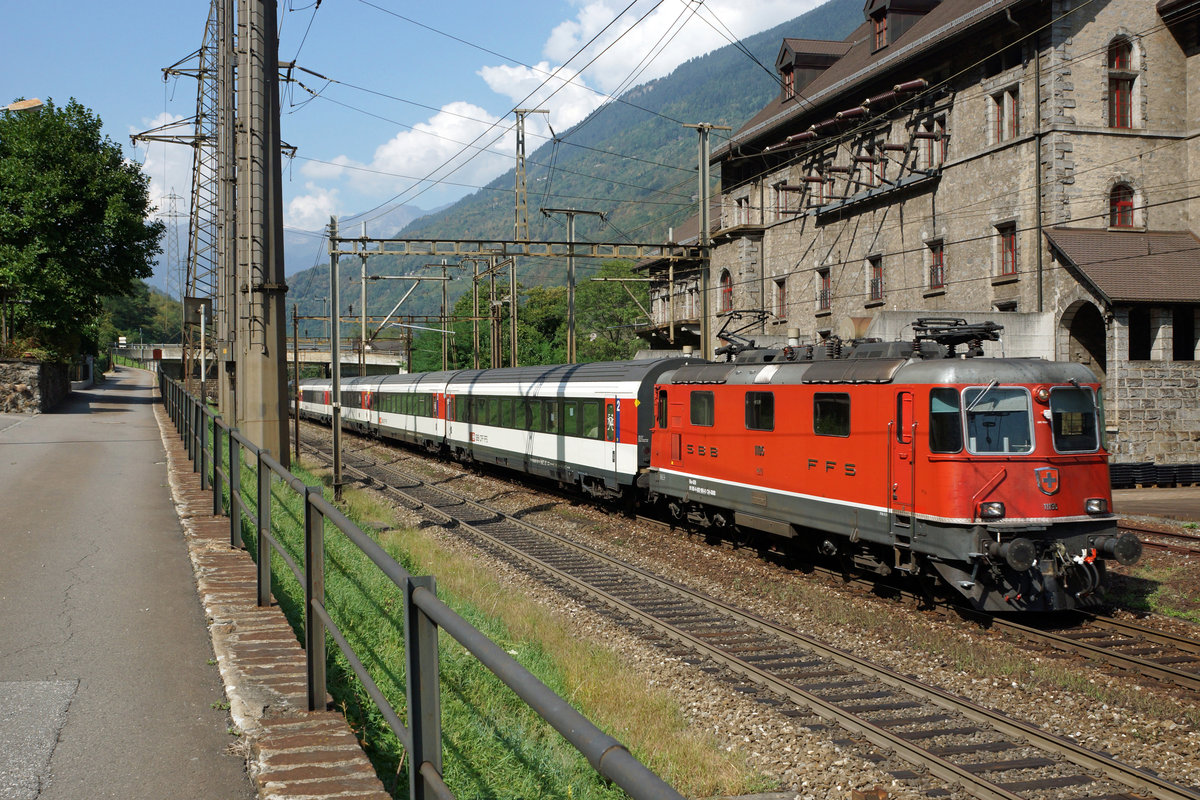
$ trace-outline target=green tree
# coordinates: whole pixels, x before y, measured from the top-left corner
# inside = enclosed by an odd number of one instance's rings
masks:
[[[649,307],[648,284],[641,280],[621,281],[585,281],[576,290],[576,344],[579,362],[623,360],[632,358],[646,344],[635,335],[635,326],[649,322],[643,310]],[[632,263],[624,260],[611,260],[603,263],[595,277],[619,279],[642,278],[634,272]]]
[[[128,294],[102,298],[102,310],[97,327],[96,340],[102,350],[117,340],[119,336],[126,336],[129,342],[162,343],[180,343],[182,336],[182,308],[179,302],[149,287],[144,281],[136,281]]]
[[[97,352],[103,297],[126,295],[135,290],[138,280],[150,276],[164,226],[160,221],[149,221],[148,179],[138,165],[126,160],[120,147],[101,132],[101,120],[73,99],[61,108],[48,101],[42,109],[30,112],[4,112],[0,119],[0,286],[8,287],[20,300],[13,313],[13,327],[25,350],[36,345],[52,357],[66,358],[80,352]]]

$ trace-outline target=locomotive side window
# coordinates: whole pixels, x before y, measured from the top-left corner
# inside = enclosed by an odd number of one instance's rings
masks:
[[[668,391],[664,389],[659,391],[657,409],[657,426],[661,429],[665,429],[668,424]]]
[[[952,388],[937,388],[930,391],[930,451],[936,453],[957,453],[962,451],[963,441],[960,407],[960,399],[958,391]]]
[[[974,453],[1029,453],[1032,449],[1032,420],[1030,396],[1024,389],[1012,387],[1008,388],[997,388],[993,383],[986,387],[975,387],[964,390],[968,449]]]
[[[840,393],[816,393],[814,397],[813,424],[815,435],[848,437],[850,433],[850,398],[848,394]]]
[[[1084,388],[1055,387],[1050,390],[1050,407],[1054,447],[1057,452],[1093,452],[1100,448],[1096,409],[1092,391]]]
[[[692,391],[690,398],[690,421],[692,425],[710,427],[714,425],[714,396],[712,391]]]
[[[772,392],[753,392],[747,392],[745,406],[745,425],[747,430],[770,431],[774,429],[774,396]]]

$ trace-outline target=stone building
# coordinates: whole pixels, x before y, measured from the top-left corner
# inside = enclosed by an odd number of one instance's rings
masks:
[[[759,312],[749,336],[766,345],[789,335],[811,342],[833,335],[898,337],[918,314],[991,319],[1006,325],[1004,355],[1039,355],[1088,363],[1102,379],[1113,461],[1200,464],[1200,243],[1195,234],[1200,218],[1200,0],[866,0],[862,25],[843,42],[786,39],[776,63],[780,94],[712,153],[721,177],[719,212],[713,220],[710,282],[715,331],[723,313]],[[668,294],[661,271],[651,264],[658,317]]]

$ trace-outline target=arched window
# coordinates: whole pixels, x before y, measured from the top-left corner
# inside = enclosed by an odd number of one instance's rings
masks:
[[[723,270],[720,277],[720,290],[719,313],[725,313],[733,310],[733,293],[732,276],[728,270]]]
[[[1110,192],[1109,205],[1109,227],[1134,227],[1134,190],[1127,184],[1122,183],[1114,186]]]
[[[1108,113],[1108,127],[1127,129],[1133,127],[1133,118],[1132,106],[1136,74],[1133,70],[1132,59],[1133,48],[1129,39],[1122,37],[1113,40],[1108,47],[1108,80],[1109,86]]]

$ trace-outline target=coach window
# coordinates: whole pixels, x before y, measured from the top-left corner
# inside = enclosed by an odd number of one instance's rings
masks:
[[[666,429],[668,421],[668,391],[664,389],[659,391],[657,407],[657,426],[661,429]]]
[[[514,419],[513,410],[513,399],[509,397],[499,398],[498,404],[500,409],[499,427],[512,428]]]
[[[601,415],[601,400],[584,400],[580,402],[581,424],[581,435],[587,438],[596,439],[602,438],[602,432],[600,427]]]
[[[745,408],[745,424],[747,430],[770,431],[774,429],[774,395],[770,392],[747,392]]]
[[[816,393],[814,397],[814,411],[813,416],[814,434],[828,436],[848,437],[850,433],[850,398],[848,394],[838,393]]]
[[[936,453],[957,453],[962,451],[962,430],[959,392],[952,388],[937,388],[930,391],[930,451]]]
[[[577,436],[581,435],[580,423],[581,417],[579,401],[573,400],[566,400],[563,404],[563,435],[568,436]]]
[[[715,416],[714,411],[714,396],[712,391],[692,391],[690,398],[690,421],[692,425],[710,427],[714,425]]]

